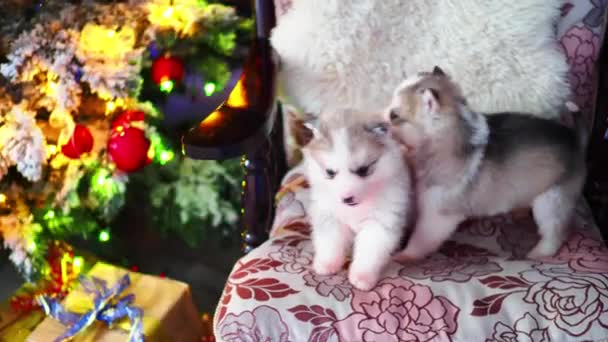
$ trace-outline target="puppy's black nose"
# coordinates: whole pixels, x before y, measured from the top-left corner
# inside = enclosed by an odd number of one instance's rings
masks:
[[[343,198],[343,203],[349,205],[353,205],[355,204],[354,197],[355,196],[349,196],[351,197]]]

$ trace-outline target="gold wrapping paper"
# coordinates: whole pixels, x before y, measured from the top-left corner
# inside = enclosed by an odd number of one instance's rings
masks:
[[[88,275],[103,279],[111,286],[116,283],[121,276],[127,271],[131,278],[131,285],[122,294],[135,294],[135,299],[133,305],[143,309],[143,317],[145,340],[154,342],[175,341],[200,341],[202,334],[202,323],[192,300],[189,286],[181,282],[128,271],[108,264],[98,262],[91,270]],[[101,322],[95,322],[84,331],[76,336],[72,341],[77,342],[99,341],[104,342],[119,342],[128,340],[128,324],[109,327]],[[50,342],[62,334],[67,328],[51,317],[46,317],[42,323],[27,337],[27,342]],[[61,302],[69,311],[83,312],[83,296],[87,296],[79,285]]]

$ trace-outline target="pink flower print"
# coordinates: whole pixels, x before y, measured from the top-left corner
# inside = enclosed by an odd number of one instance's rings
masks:
[[[351,296],[352,290],[352,286],[346,276],[345,272],[341,272],[333,275],[318,275],[313,272],[306,274],[303,278],[307,286],[315,287],[317,293],[324,297],[333,296],[337,301],[342,301]]]
[[[594,323],[600,324],[603,328],[608,328],[608,279],[606,275],[595,273],[573,273],[567,268],[549,268],[551,269],[532,270],[521,273],[522,278],[533,285],[528,289],[523,301],[536,305],[538,313],[548,320],[552,320],[558,328],[574,336],[580,336],[586,333]]]
[[[261,341],[266,342],[289,342],[289,330],[286,324],[281,317],[280,313],[275,309],[265,305],[256,308],[252,311],[244,311],[237,315],[230,313],[225,318],[219,325],[218,330],[221,341],[230,342],[257,342]]]
[[[281,198],[277,204],[276,212],[270,235],[271,237],[279,235],[280,231],[285,229],[286,226],[302,219],[306,216],[306,211],[304,206],[300,200],[299,200],[294,192],[288,191],[283,193]]]
[[[311,253],[300,248],[287,245],[282,245],[278,251],[270,253],[268,256],[274,260],[281,261],[282,264],[274,268],[278,272],[282,272],[296,274],[302,273],[308,270],[312,262],[313,257]]]
[[[495,323],[493,334],[491,338],[486,339],[486,342],[549,342],[550,338],[548,333],[547,328],[540,328],[538,322],[530,313],[526,312],[523,317],[519,318],[515,323],[513,327],[507,325],[502,322]]]
[[[502,271],[502,269],[497,263],[489,261],[488,257],[482,256],[458,257],[454,257],[438,253],[435,253],[430,257],[411,266],[407,266],[400,271],[401,276],[417,279],[429,279],[436,282],[446,281],[465,282],[469,281],[471,278],[483,276]]]
[[[512,258],[518,259],[525,258],[526,254],[534,247],[538,240],[537,228],[533,220],[523,220],[511,225],[500,227],[500,234],[498,235],[496,240],[502,250],[510,254]]]
[[[567,16],[570,12],[574,5],[568,2],[564,4],[563,4],[561,8],[560,9],[560,15],[562,18]]]
[[[577,232],[572,234],[554,257],[544,262],[550,264],[563,264],[567,263],[570,268],[575,272],[608,273],[608,249],[601,240],[589,237]]]
[[[349,316],[333,325],[342,341],[451,341],[451,336],[457,329],[457,319],[460,309],[446,298],[441,296],[434,296],[429,286],[418,285],[402,278],[390,278],[382,280],[372,291],[365,292],[354,289],[351,304],[353,311]]]
[[[576,102],[581,108],[587,111],[591,108],[591,102],[593,97],[595,73],[595,64],[598,57],[600,46],[600,39],[599,35],[586,26],[574,26],[567,31],[561,38],[561,45],[565,52],[567,58],[567,62],[570,66],[569,78]]]
[[[460,226],[459,231],[472,235],[477,236],[490,236],[494,235],[498,231],[498,227],[503,222],[495,222],[495,217],[485,217],[480,219],[470,220],[464,223]]]

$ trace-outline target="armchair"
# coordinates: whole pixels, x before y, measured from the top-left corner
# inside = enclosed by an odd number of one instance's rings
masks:
[[[578,209],[571,235],[555,258],[540,263],[522,258],[535,241],[533,222],[528,212],[503,215],[466,222],[452,240],[445,244],[441,251],[417,265],[391,265],[386,276],[375,289],[367,293],[351,288],[343,272],[333,276],[318,276],[309,270],[312,254],[306,216],[307,184],[298,167],[288,172],[284,150],[282,108],[276,99],[277,75],[281,62],[269,43],[270,33],[276,22],[275,9],[278,15],[288,10],[288,1],[256,0],[255,9],[257,33],[241,78],[226,101],[183,137],[184,154],[194,159],[219,159],[243,156],[243,249],[247,254],[235,266],[227,282],[214,319],[215,334],[220,340],[243,341],[373,341],[395,340],[412,341],[529,341],[599,340],[608,337],[608,252],[596,224],[605,229],[608,225],[608,159],[603,156],[608,147],[605,136],[608,128],[608,58],[606,49],[599,50],[604,38],[606,8],[597,7],[600,25],[589,24],[593,4],[580,2],[564,5],[573,15],[564,15],[567,27],[560,39],[570,67],[570,78],[577,101],[587,101],[591,96],[592,134],[588,149],[589,173],[584,200]],[[572,48],[568,43],[572,39],[581,41]]]

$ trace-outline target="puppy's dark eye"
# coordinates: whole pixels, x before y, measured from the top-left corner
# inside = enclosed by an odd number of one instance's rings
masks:
[[[373,166],[379,161],[377,160],[374,161],[366,165],[359,167],[355,170],[351,170],[351,172],[362,178],[364,178],[372,174],[373,172]]]
[[[394,121],[398,119],[399,117],[399,116],[396,110],[394,109],[390,111],[389,115],[390,121]]]
[[[370,167],[368,166],[362,166],[355,170],[355,174],[363,178],[369,175],[370,171]]]
[[[336,176],[337,172],[333,170],[329,169],[326,169],[325,171],[327,176],[329,179],[333,179]]]

